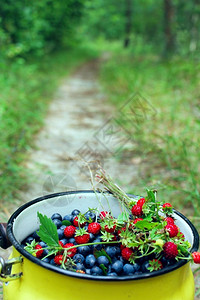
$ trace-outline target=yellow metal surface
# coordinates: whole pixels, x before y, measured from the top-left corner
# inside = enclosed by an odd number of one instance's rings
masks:
[[[70,300],[106,300],[110,299],[121,300],[133,300],[137,299],[144,300],[194,300],[194,281],[192,272],[189,263],[176,270],[166,274],[147,279],[118,282],[120,281],[112,282],[89,280],[80,279],[63,275],[46,269],[24,258],[22,265],[14,265],[12,272],[17,273],[21,271],[23,272],[23,276],[19,279],[8,283],[4,283],[4,300],[36,300],[34,299],[47,300],[63,299]],[[19,256],[19,253],[14,249],[12,256]]]

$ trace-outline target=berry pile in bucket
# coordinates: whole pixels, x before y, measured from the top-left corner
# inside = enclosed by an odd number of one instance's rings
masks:
[[[96,276],[129,276],[157,271],[174,264],[182,259],[195,262],[200,264],[200,253],[196,252],[190,253],[191,246],[178,227],[174,218],[173,209],[172,204],[160,202],[156,200],[156,191],[147,190],[147,197],[143,197],[131,198],[106,175],[104,170],[100,169],[100,174],[96,176],[97,181],[103,184],[105,189],[111,193],[121,203],[122,211],[117,217],[113,216],[111,211],[104,210],[100,211],[95,208],[90,208],[83,212],[76,208],[69,213],[63,216],[56,212],[49,218],[38,211],[38,217],[40,221],[40,225],[39,230],[35,232],[30,236],[25,239],[22,243],[26,251],[47,263],[74,272]]]

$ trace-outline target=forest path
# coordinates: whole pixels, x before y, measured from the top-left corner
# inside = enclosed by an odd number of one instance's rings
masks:
[[[44,123],[43,127],[35,138],[34,147],[29,150],[28,159],[25,166],[32,175],[28,189],[20,192],[20,205],[33,199],[47,194],[69,190],[91,189],[90,176],[88,170],[83,161],[96,161],[89,166],[94,170],[98,161],[111,176],[119,182],[123,189],[127,190],[130,186],[134,187],[134,178],[139,175],[139,165],[140,161],[138,157],[130,159],[127,155],[130,143],[128,136],[125,136],[123,129],[114,121],[119,111],[109,104],[101,89],[98,79],[98,74],[101,58],[84,64],[79,68],[68,78],[64,79],[49,107]],[[0,256],[7,258],[12,248],[6,250],[0,250]],[[13,206],[9,213],[11,213],[18,208]],[[118,159],[123,155],[123,159]]]
[[[63,80],[54,97],[50,105],[42,128],[35,138],[34,145],[28,152],[28,158],[24,166],[31,175],[30,183],[27,189],[19,192],[19,197],[20,201],[11,205],[6,209],[7,215],[3,212],[0,213],[1,220],[6,221],[15,210],[24,203],[32,200],[38,197],[56,192],[71,190],[92,189],[88,168],[85,165],[84,161],[94,161],[89,165],[94,172],[98,161],[102,165],[109,174],[114,178],[125,188],[132,184],[133,179],[137,174],[137,169],[130,161],[126,159],[122,161],[118,159],[121,148],[130,146],[128,137],[124,137],[124,132],[113,120],[118,112],[108,102],[105,96],[102,92],[98,79],[99,66],[104,58],[93,60],[84,64],[68,77]],[[5,251],[0,249],[0,256],[7,257],[11,249]]]

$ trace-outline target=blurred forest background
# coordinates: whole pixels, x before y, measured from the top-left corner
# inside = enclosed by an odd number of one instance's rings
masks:
[[[26,187],[30,179],[23,167],[23,163],[35,133],[39,130],[50,100],[62,77],[82,63],[100,57],[104,52],[109,53],[109,59],[101,64],[99,79],[110,102],[120,108],[131,94],[139,93],[144,100],[142,106],[143,117],[138,126],[126,120],[118,120],[124,123],[133,141],[133,148],[129,150],[125,157],[122,152],[117,159],[124,159],[132,161],[136,158],[140,160],[141,170],[141,177],[134,181],[134,186],[144,191],[144,186],[158,188],[165,202],[169,199],[180,209],[188,209],[196,224],[199,223],[200,195],[200,154],[199,150],[200,140],[199,130],[200,122],[200,71],[199,67],[200,33],[200,3],[196,0],[160,0],[126,0],[122,1],[110,0],[42,0],[38,1],[16,0],[8,0],[0,2],[0,106],[0,168],[1,206],[17,198],[17,191]]]

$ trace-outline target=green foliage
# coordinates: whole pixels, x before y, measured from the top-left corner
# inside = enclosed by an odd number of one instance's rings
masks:
[[[105,89],[111,101],[120,109],[132,96],[132,110],[130,114],[130,106],[122,110],[127,109],[129,113],[128,117],[118,114],[119,118],[119,122],[123,123],[132,141],[132,148],[128,150],[127,159],[122,152],[120,157],[124,162],[130,163],[130,157],[133,164],[133,168],[139,169],[140,176],[135,180],[135,186],[141,187],[140,194],[144,193],[144,186],[158,189],[160,196],[167,201],[170,199],[178,209],[191,208],[197,215],[200,207],[200,203],[199,184],[200,180],[199,173],[199,163],[200,159],[199,148],[200,141],[199,128],[199,92],[198,85],[200,73],[197,61],[191,59],[186,60],[176,57],[169,61],[164,61],[153,55],[142,55],[134,56],[129,52],[125,52],[116,54],[103,66],[101,74],[101,79]],[[132,190],[133,193],[137,191]]]
[[[84,48],[78,47],[73,50],[64,50],[50,55],[46,55],[42,60],[37,60],[27,61],[22,58],[16,58],[13,62],[1,60],[0,87],[0,129],[1,135],[0,142],[0,167],[1,205],[6,201],[14,201],[17,197],[17,192],[21,189],[25,189],[29,180],[29,175],[24,163],[27,151],[32,143],[33,137],[41,127],[48,105],[52,98],[52,96],[63,76],[67,76],[71,70],[84,61],[96,55],[96,52],[90,52]]]
[[[28,53],[33,55],[42,55],[53,49],[57,49],[62,45],[70,45],[73,38],[72,34],[76,24],[81,15],[82,4],[82,0],[68,0],[64,1],[60,0],[55,1],[51,0],[32,1],[22,0],[18,0],[14,1],[10,0],[5,2],[0,2],[0,42],[2,50],[1,53],[10,58],[20,55],[24,55]]]

